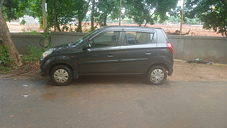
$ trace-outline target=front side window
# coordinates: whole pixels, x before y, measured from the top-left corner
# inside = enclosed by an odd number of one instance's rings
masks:
[[[110,32],[105,32],[100,34],[93,39],[89,41],[89,45],[90,44],[92,48],[98,47],[102,47],[117,46],[118,44],[118,43],[120,32],[112,31]]]
[[[154,33],[142,32],[126,32],[125,35],[125,44],[128,45],[132,45],[147,44],[154,43]]]

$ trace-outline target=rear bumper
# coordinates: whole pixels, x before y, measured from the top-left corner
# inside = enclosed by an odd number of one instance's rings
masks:
[[[168,76],[171,76],[173,72],[173,69],[169,69],[168,74]]]

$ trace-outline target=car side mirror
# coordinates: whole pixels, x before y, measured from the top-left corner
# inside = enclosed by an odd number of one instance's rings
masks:
[[[86,50],[91,48],[91,44],[88,43],[86,44],[82,47],[82,50]]]

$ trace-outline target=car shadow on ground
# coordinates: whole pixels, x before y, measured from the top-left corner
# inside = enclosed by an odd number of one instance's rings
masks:
[[[136,85],[136,86],[140,85],[151,86],[158,86],[160,85],[153,85],[149,83],[146,76],[140,75],[130,75],[124,76],[125,75],[121,76],[82,76],[78,79],[76,79],[70,84],[74,86],[81,85],[102,85],[100,86],[107,85]],[[168,78],[161,86],[168,85],[170,84]]]
[[[154,85],[149,83],[146,76],[140,75],[118,75],[114,76],[110,75],[111,76],[107,75],[108,76],[80,76],[79,79],[74,79],[72,83],[66,86],[95,86],[108,86],[117,85],[122,86],[127,85],[144,86],[167,86],[171,84],[169,80],[168,79],[161,85]],[[46,79],[45,82],[48,86],[56,86],[58,85],[54,85],[49,79]]]
[[[147,81],[146,77],[144,76],[138,76],[131,75],[127,76],[80,76],[80,78],[79,79],[75,79],[71,84],[81,84],[79,85],[88,84],[150,84]]]

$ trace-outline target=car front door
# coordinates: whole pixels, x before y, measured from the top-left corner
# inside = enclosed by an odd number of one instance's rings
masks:
[[[103,32],[100,34],[99,34],[91,39],[86,43],[85,43],[83,47],[84,47],[82,51],[78,53],[78,66],[79,74],[81,75],[86,74],[104,74],[115,73],[117,72],[117,68],[119,53],[120,48],[119,44],[119,40],[120,32],[112,31],[108,31],[110,32]]]

